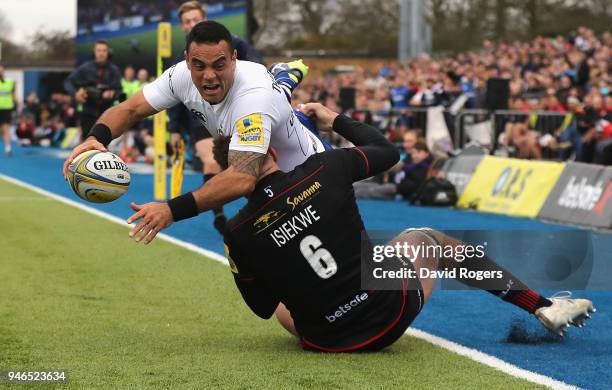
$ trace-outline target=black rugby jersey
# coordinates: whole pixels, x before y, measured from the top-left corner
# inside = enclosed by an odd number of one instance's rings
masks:
[[[389,315],[399,311],[401,293],[368,291],[361,288],[361,258],[363,225],[355,199],[352,183],[388,169],[400,159],[397,150],[375,128],[339,115],[334,122],[334,130],[355,144],[355,148],[337,149],[313,155],[291,172],[274,172],[259,181],[246,206],[228,222],[228,232],[225,237],[227,255],[238,287],[245,301],[258,316],[269,319],[280,301],[284,303],[292,315],[296,328],[302,337],[322,345],[338,345],[354,343],[372,336],[389,325]]]

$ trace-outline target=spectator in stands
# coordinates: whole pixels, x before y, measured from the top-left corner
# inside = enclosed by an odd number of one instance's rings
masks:
[[[302,104],[304,104],[310,102],[309,97],[307,92],[303,90],[297,89],[292,93],[291,104],[294,108],[296,108]]]
[[[366,103],[361,107],[371,113],[371,124],[376,127],[384,131],[388,128],[388,122],[391,108],[391,104],[388,98],[389,93],[385,86],[376,88],[371,87],[366,90]]]
[[[35,126],[40,126],[40,100],[36,91],[31,91],[24,102],[24,109],[22,114],[29,114]]]
[[[400,78],[396,77],[397,78],[392,79],[391,84],[392,86],[389,92],[389,97],[392,109],[397,110],[403,110],[408,108],[409,102],[411,95],[411,90]]]
[[[139,86],[141,90],[145,85],[149,84],[149,75],[147,70],[148,69],[142,68],[138,70],[137,75],[137,79],[140,85]]]
[[[596,146],[595,157],[594,162],[598,164],[607,165],[612,165],[612,116],[610,111],[608,111],[606,118],[599,121],[597,125],[598,139]]]
[[[547,91],[547,95],[544,98],[544,109],[548,111],[552,111],[565,112],[566,110],[564,106],[561,103],[558,97],[553,88],[549,88]]]
[[[571,70],[568,74],[572,77],[573,83],[575,86],[579,87],[582,91],[586,91],[587,84],[590,78],[590,67],[587,60],[587,56],[593,52],[587,52],[579,48],[577,48],[566,54],[566,60],[570,66]]]
[[[541,152],[538,140],[540,135],[538,131],[529,129],[530,121],[530,116],[524,116],[518,115],[506,122],[504,134],[501,138],[500,143],[511,151],[515,151],[517,157],[522,158],[526,158],[541,159]],[[511,108],[520,110],[523,103],[523,99],[515,99]]]
[[[417,129],[408,129],[403,136],[403,149],[401,160],[393,167],[382,175],[354,183],[355,194],[358,199],[393,199],[398,193],[398,183],[403,181],[406,176],[405,168],[410,173],[408,181],[403,184],[406,189],[410,185],[409,182],[414,179],[412,163],[412,155],[416,153],[414,149],[417,143],[424,145],[424,141],[420,136],[420,131]],[[417,176],[421,175],[418,172]]]
[[[569,150],[564,146],[559,149],[561,149],[560,158],[564,160],[570,158],[570,152],[573,152],[577,161],[583,161],[583,148],[584,118],[585,114],[584,110],[584,106],[576,96],[569,96],[567,99],[566,105],[568,113],[566,115],[561,125],[555,132],[556,137],[561,145],[571,145],[571,150]]]
[[[149,117],[136,124],[135,129],[137,130],[133,135],[133,147],[131,142],[129,146],[130,149],[125,151],[126,156],[130,156],[126,160],[143,159],[146,161],[152,161],[154,152],[153,148],[154,144],[153,131],[153,118]],[[147,69],[142,68],[137,71],[136,76],[137,85],[139,90],[143,88],[149,83],[149,74]],[[135,152],[134,148],[137,149],[138,153]]]
[[[398,145],[401,147],[403,143],[405,133],[408,129],[409,119],[403,114],[398,117],[392,115],[390,127],[387,135],[388,139],[393,143]]]
[[[138,91],[142,88],[141,83],[135,79],[135,70],[131,65],[127,65],[124,69],[124,75],[122,79],[121,78],[121,83],[122,91],[126,99],[134,95]]]
[[[586,162],[602,162],[606,160],[604,155],[606,150],[608,149],[610,133],[609,126],[612,121],[612,113],[608,111],[604,103],[604,99],[596,89],[588,97],[588,103],[585,108],[584,119],[584,124],[587,128],[582,137],[584,143],[582,159]]]
[[[331,94],[328,88],[326,88],[326,84],[327,86],[331,80],[326,80],[322,77],[318,77],[312,85],[310,93],[310,97],[309,101],[319,102],[323,104]],[[302,90],[305,90],[308,86],[302,85]]]
[[[139,156],[139,154],[144,154],[146,148],[144,148],[144,138],[141,137],[146,135],[141,133],[139,130],[143,129],[146,122],[152,122],[151,118],[148,118],[138,123],[134,124],[134,127],[113,143],[111,147],[115,147],[120,150],[119,154],[122,159],[127,162],[134,162]],[[134,67],[128,64],[124,69],[123,76],[121,80],[122,94],[120,100],[128,99],[139,91],[144,85],[141,81],[135,78],[136,74]]]
[[[401,154],[401,161],[405,164],[411,163],[412,153],[415,145],[419,142],[424,142],[419,129],[410,129],[406,131],[403,137],[403,150]]]
[[[395,177],[397,193],[407,200],[411,200],[413,196],[424,182],[426,179],[429,168],[432,162],[432,158],[429,149],[423,140],[420,140],[415,143],[410,152],[410,163],[405,164],[400,172]]]
[[[78,105],[79,118],[83,137],[95,123],[98,117],[107,109],[112,105],[121,92],[121,74],[119,68],[109,60],[109,46],[106,40],[99,40],[94,45],[94,59],[83,64],[70,74],[64,83],[64,88],[75,100]]]
[[[562,102],[566,102],[572,88],[572,82],[571,78],[567,75],[562,75],[559,79],[559,86],[557,89],[556,95],[559,101]]]
[[[419,106],[426,107],[433,106],[437,105],[441,103],[443,93],[442,86],[435,83],[433,78],[428,77],[424,82],[420,83],[419,89],[417,91],[412,97],[410,101],[410,106]]]
[[[17,122],[16,131],[17,138],[21,145],[29,145],[32,143],[35,129],[40,123],[40,101],[36,91],[31,91],[25,100],[21,114]]]

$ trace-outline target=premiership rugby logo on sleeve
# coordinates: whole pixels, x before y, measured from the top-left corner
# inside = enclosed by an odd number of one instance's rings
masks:
[[[262,113],[256,113],[240,118],[236,123],[238,134],[238,144],[247,145],[264,145],[264,133],[262,117]]]

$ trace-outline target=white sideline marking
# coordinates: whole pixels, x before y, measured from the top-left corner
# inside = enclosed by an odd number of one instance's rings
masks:
[[[562,389],[573,390],[581,388],[554,379],[550,377],[526,370],[511,364],[500,359],[482,352],[475,349],[469,348],[449,340],[436,336],[415,328],[408,328],[405,334],[424,340],[430,343],[448,350],[462,356],[466,357],[512,376],[522,379],[554,389]]]
[[[575,390],[580,388],[531,371],[526,370],[511,364],[500,359],[477,350],[463,346],[452,341],[436,336],[415,328],[408,328],[405,334],[421,339],[430,343],[498,370],[507,374],[527,381],[545,386],[554,389]],[[107,220],[121,225],[127,227],[126,221],[117,217],[48,191],[41,188],[8,176],[0,174],[0,178],[12,183],[49,197],[63,203],[77,208]],[[199,247],[195,245],[167,235],[160,232],[156,237],[224,264],[228,265],[227,259],[223,256],[215,252]]]
[[[121,225],[127,228],[129,226],[126,221],[122,219],[107,213],[64,197],[17,179],[1,174],[0,173],[0,178],[16,185],[26,188],[39,194],[47,196],[62,203],[72,206],[107,220]],[[221,263],[228,264],[225,257],[215,252],[199,247],[195,245],[175,238],[163,233],[159,233],[156,237],[184,248],[210,258]]]

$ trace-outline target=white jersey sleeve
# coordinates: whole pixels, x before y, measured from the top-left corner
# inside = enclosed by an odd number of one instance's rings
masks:
[[[229,150],[255,152],[266,154],[270,143],[273,126],[278,123],[280,116],[276,107],[274,106],[271,92],[263,89],[259,89],[243,95],[236,99],[234,107],[231,113],[231,138]]]
[[[146,100],[155,110],[160,111],[167,109],[183,101],[183,98],[193,85],[190,73],[186,65],[185,60],[169,68],[159,77],[154,81],[146,85],[143,89],[143,93]]]

